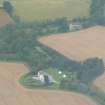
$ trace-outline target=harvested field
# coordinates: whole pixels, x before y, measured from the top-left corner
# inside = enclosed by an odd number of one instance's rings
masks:
[[[49,36],[47,37],[43,37],[39,39],[40,42],[45,45],[57,51],[67,57],[71,59],[75,59],[80,61],[81,59],[81,61],[92,57],[98,57],[104,59],[105,59],[105,27],[97,26],[92,28],[91,28],[80,31],[67,33],[63,34]]]
[[[39,39],[40,42],[45,45],[57,51],[67,57],[71,59],[76,59],[74,60],[82,61],[89,58],[93,57],[97,57],[102,58],[105,62],[105,27],[97,26],[92,28],[91,28],[81,31],[68,33],[64,34],[54,35],[46,37],[43,37]],[[95,80],[94,84],[99,87],[105,91],[105,72],[103,75],[96,79],[96,82]]]
[[[19,85],[17,81],[21,75],[28,71],[26,66],[23,64],[16,63],[12,63],[0,62],[0,105],[97,105],[87,97],[86,97],[82,95],[70,92],[50,91],[40,90],[36,90],[34,91],[25,89]]]
[[[9,16],[4,10],[0,9],[0,27],[2,27],[12,22],[11,18]]]
[[[96,79],[97,80],[93,83],[100,88],[105,92],[105,72],[103,75]]]

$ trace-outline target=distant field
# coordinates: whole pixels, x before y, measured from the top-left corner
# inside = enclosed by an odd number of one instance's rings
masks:
[[[81,61],[79,60],[84,60],[89,58],[96,57],[103,58],[101,59],[105,60],[105,27],[98,26],[84,30],[75,32],[73,32],[62,34],[54,35],[40,38],[39,41],[49,47],[57,51],[67,57],[71,59],[75,59]]]
[[[41,20],[48,19],[52,19],[60,17],[68,17],[68,19],[73,19],[75,17],[85,17],[89,16],[89,10],[90,0],[11,0],[11,2],[12,2],[14,6],[16,11],[14,12],[18,15],[23,19],[27,21]],[[2,4],[2,2],[4,0],[0,0]]]

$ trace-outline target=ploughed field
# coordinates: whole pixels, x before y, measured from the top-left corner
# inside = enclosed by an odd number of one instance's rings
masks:
[[[105,72],[102,76],[98,77],[94,83],[94,84],[100,88],[105,92]]]
[[[39,41],[43,44],[53,49],[67,57],[71,59],[78,60],[78,61],[82,61],[86,59],[94,57],[98,57],[104,59],[105,59],[105,27],[97,26],[92,28],[91,28],[80,31],[67,33],[54,35],[49,36],[40,38]]]
[[[45,37],[40,38],[39,41],[43,44],[53,49],[67,57],[71,59],[76,59],[74,60],[82,61],[88,59],[88,58],[97,57],[102,58],[105,62],[105,27],[98,26],[84,30],[75,32],[65,33],[66,34],[53,35]],[[105,91],[105,72],[103,75],[96,79],[96,82],[95,80],[94,84],[99,87]]]
[[[0,28],[12,22],[12,19],[10,17],[4,10],[0,9]]]
[[[18,63],[14,63],[0,62],[0,105],[96,105],[92,100],[87,97],[76,93],[68,92],[53,91],[41,90],[28,90],[23,88],[18,82],[19,77],[28,71],[27,67],[23,64]]]

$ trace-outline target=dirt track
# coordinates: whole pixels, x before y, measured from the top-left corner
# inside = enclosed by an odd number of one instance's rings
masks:
[[[12,20],[9,16],[4,10],[0,9],[0,27],[2,27],[12,22]]]
[[[21,75],[28,71],[25,65],[16,63],[12,63],[0,62],[0,105],[96,105],[95,103],[88,98],[82,95],[77,94],[75,93],[55,91],[36,90],[34,91],[25,89],[19,85],[17,81]]]
[[[52,48],[65,56],[71,59],[82,60],[84,60],[88,58],[95,57],[99,57],[105,59],[105,27],[98,26],[84,30],[76,32],[64,33],[66,34],[52,35],[47,37],[43,37],[38,40],[43,44],[44,44],[49,47]]]

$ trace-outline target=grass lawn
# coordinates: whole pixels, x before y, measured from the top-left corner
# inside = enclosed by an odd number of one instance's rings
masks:
[[[31,77],[33,77],[35,76],[31,73],[26,74],[21,77],[19,81],[21,84],[27,88],[35,89],[36,88],[41,89],[39,88],[50,89],[59,89],[59,87],[60,81],[63,79],[62,75],[64,74],[58,74],[58,70],[51,68],[48,69],[44,71],[53,77],[56,82],[57,80],[57,83],[52,84],[48,86],[44,86],[41,82],[41,81],[36,80]]]
[[[68,17],[68,19],[73,19],[75,17],[85,17],[89,16],[89,10],[90,0],[11,0],[12,4],[14,5],[16,14],[22,18],[20,19],[22,19],[26,21],[42,20],[51,19],[62,17]],[[1,4],[3,0],[0,0]]]
[[[57,89],[55,90],[60,89],[59,85],[60,86],[61,79],[62,81],[64,79],[63,75],[66,74],[67,78],[66,76],[65,79],[70,79],[70,78],[67,74],[66,72],[62,72],[62,74],[57,73],[60,71],[58,70],[53,68],[49,68],[44,70],[44,71],[53,77],[53,79],[58,83],[55,83],[48,85],[47,86],[42,84],[41,81],[33,79],[32,77],[36,76],[32,73],[29,73],[25,74],[21,77],[19,81],[21,85],[22,84],[24,87],[31,89],[38,89],[36,88],[41,89],[43,88],[44,89]]]
[[[59,89],[59,84],[52,84],[48,86],[44,86],[41,82],[41,81],[33,79],[32,77],[35,75],[29,73],[24,75],[19,79],[20,84],[21,84],[25,87],[31,89],[38,89],[36,88],[41,89],[43,88],[44,89]]]
[[[45,71],[52,76],[57,82],[60,82],[63,78],[62,79],[62,74],[60,75],[58,74],[58,70],[56,69],[50,68]]]

